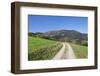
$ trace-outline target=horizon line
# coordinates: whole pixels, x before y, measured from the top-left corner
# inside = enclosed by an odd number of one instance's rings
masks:
[[[75,30],[71,29],[73,30],[65,29],[57,29],[55,30],[51,30],[43,32],[41,31],[34,32],[32,31],[28,31],[29,34],[29,32],[34,33],[44,33],[54,31],[58,31],[65,30],[74,31],[85,34],[88,34],[88,32],[82,32]]]

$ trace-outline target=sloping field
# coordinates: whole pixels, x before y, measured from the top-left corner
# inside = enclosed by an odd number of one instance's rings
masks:
[[[29,36],[28,41],[28,60],[43,60],[52,59],[59,50],[61,49],[62,45],[60,42],[55,41],[41,38],[37,37],[33,37]]]

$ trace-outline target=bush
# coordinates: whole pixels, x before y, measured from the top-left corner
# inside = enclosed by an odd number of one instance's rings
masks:
[[[83,41],[80,43],[84,46],[88,46],[88,42],[84,40],[85,41]]]

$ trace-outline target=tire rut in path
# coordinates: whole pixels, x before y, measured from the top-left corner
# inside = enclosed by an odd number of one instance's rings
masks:
[[[66,58],[69,59],[75,59],[76,58],[73,50],[70,44],[69,43],[65,43],[67,44],[68,51],[67,49],[66,56]]]
[[[59,52],[56,54],[52,60],[65,59],[75,59],[76,58],[73,50],[69,43],[65,42],[67,43],[62,43],[63,45]],[[66,48],[67,48],[67,49],[66,50]]]

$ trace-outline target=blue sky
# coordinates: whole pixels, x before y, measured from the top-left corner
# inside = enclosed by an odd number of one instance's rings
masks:
[[[43,15],[28,15],[28,28],[29,32],[35,32],[33,33],[38,32],[45,32],[55,30],[62,30],[60,29],[69,30],[74,30],[78,31],[82,33],[87,33],[88,31],[88,17],[82,17],[68,16],[57,16]]]

